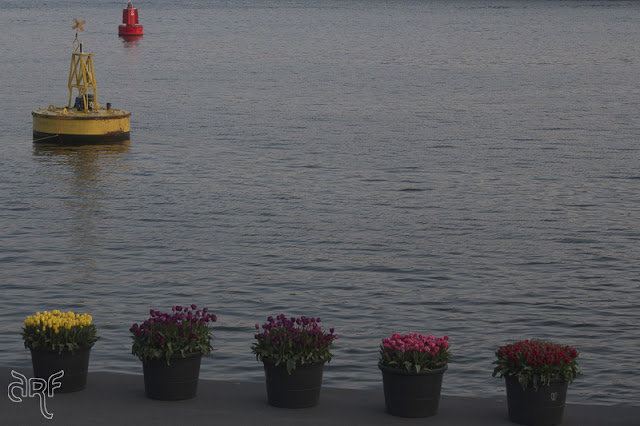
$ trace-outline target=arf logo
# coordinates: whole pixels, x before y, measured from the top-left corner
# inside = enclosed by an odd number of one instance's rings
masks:
[[[38,396],[40,399],[40,410],[43,416],[47,419],[52,419],[54,414],[47,412],[46,401],[46,397],[54,397],[54,390],[60,388],[63,384],[58,380],[64,376],[63,370],[53,374],[47,380],[40,378],[31,378],[27,379],[24,375],[12,370],[11,375],[18,380],[9,384],[8,389],[8,393],[9,399],[13,402],[21,402],[22,398]]]

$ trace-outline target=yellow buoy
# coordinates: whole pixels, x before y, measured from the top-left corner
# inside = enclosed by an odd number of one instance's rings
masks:
[[[75,20],[76,37],[73,43],[74,49],[72,56],[68,81],[69,95],[69,101],[67,107],[57,107],[53,105],[32,111],[33,121],[33,135],[34,143],[57,143],[62,145],[99,144],[122,141],[130,139],[130,112],[112,108],[108,102],[106,108],[99,105],[97,98],[97,89],[93,61],[93,54],[83,53],[83,43],[77,40],[78,30],[85,31],[82,27],[85,21],[79,22]],[[78,91],[72,106],[74,89]]]

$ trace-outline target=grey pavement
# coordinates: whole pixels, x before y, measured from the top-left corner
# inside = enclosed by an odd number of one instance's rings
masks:
[[[319,405],[311,408],[289,409],[270,407],[266,401],[266,392],[264,383],[206,380],[199,380],[197,396],[193,399],[182,401],[157,401],[146,398],[142,375],[98,372],[90,372],[86,389],[79,392],[55,395],[47,400],[47,410],[54,415],[51,420],[45,419],[40,412],[39,397],[24,398],[21,402],[12,402],[8,395],[8,385],[16,380],[11,375],[12,367],[0,367],[0,384],[5,389],[0,408],[0,426],[42,425],[195,425],[209,424],[218,425],[378,425],[491,426],[509,425],[505,400],[450,396],[442,395],[438,414],[432,417],[416,419],[394,417],[385,412],[383,390],[355,390],[322,387]],[[566,404],[563,426],[640,426],[640,407]],[[32,376],[31,369],[13,369],[28,377]]]

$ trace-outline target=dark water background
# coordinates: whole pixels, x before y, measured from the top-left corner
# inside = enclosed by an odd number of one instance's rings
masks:
[[[129,326],[146,318],[148,310],[195,303],[218,313],[213,356],[203,361],[201,378],[263,381],[263,371],[250,352],[254,324],[273,314],[319,316],[341,336],[325,373],[325,386],[358,388],[382,386],[377,364],[379,339],[398,331],[451,336],[454,358],[443,384],[443,394],[503,396],[503,382],[491,377],[493,353],[500,344],[535,336],[577,346],[584,375],[570,387],[568,402],[638,405],[640,344],[640,86],[640,2],[628,1],[276,1],[135,1],[146,34],[136,42],[126,42],[116,35],[126,1],[4,1],[0,2],[1,151],[0,158],[0,364],[30,366],[18,332],[26,315],[54,308],[91,313],[103,337],[92,352],[91,370],[142,373],[139,361],[130,355]],[[31,110],[51,104],[66,105],[73,18],[87,21],[80,36],[95,62],[99,102],[132,111],[132,141],[122,146],[67,149],[32,145]]]

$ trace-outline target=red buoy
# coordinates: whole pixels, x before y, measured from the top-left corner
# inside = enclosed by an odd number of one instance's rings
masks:
[[[129,2],[128,7],[123,10],[123,24],[119,26],[119,35],[124,36],[134,36],[143,35],[143,26],[138,24],[138,13],[137,9],[133,7],[132,2]]]

